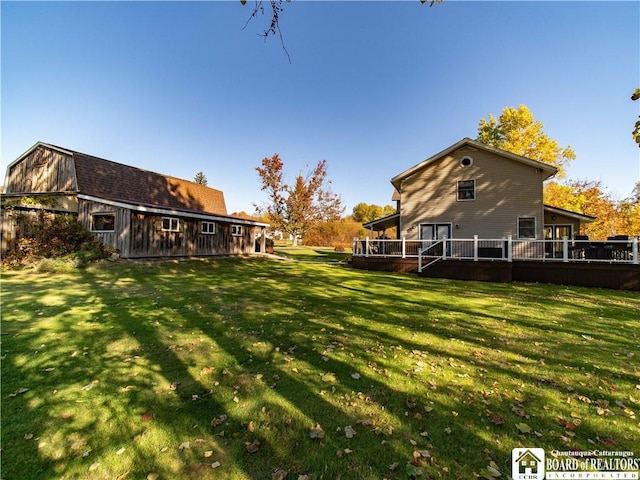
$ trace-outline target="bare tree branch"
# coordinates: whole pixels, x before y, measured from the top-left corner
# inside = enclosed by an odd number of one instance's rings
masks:
[[[280,15],[284,10],[282,3],[292,1],[290,0],[269,0],[269,5],[271,9],[271,20],[268,28],[265,29],[262,34],[257,34],[266,40],[271,35],[278,35],[280,39],[282,47],[290,63],[291,63],[291,57],[285,45],[283,35],[279,25]],[[248,26],[249,22],[260,14],[264,15],[265,11],[264,0],[255,0],[255,4],[251,14],[244,26],[243,31]],[[246,4],[246,0],[241,0],[242,5]]]

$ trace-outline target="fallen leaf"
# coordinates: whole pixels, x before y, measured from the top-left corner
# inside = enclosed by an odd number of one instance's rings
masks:
[[[33,434],[32,433],[28,433],[24,435],[24,439],[27,440],[29,440],[33,438]]]
[[[332,383],[333,383],[337,382],[337,378],[335,374],[336,373],[324,373],[321,378],[323,382]]]
[[[117,451],[116,450],[116,455],[120,455],[124,453],[126,450],[127,449],[123,447],[121,448]]]
[[[97,380],[95,380],[90,383],[82,387],[81,390],[86,391],[88,391],[92,389],[95,385],[99,383],[99,381]]]
[[[92,471],[98,468],[100,464],[99,462],[95,462],[90,465],[89,470]]]
[[[190,447],[190,443],[188,442],[184,442],[179,445],[179,450],[183,450],[191,448]]]
[[[318,423],[313,429],[312,427],[310,434],[310,438],[315,439],[320,439],[324,438],[325,434],[325,433],[322,428]]]
[[[11,394],[9,394],[9,397],[15,397],[19,395],[23,394],[29,391],[29,389],[24,387],[20,388],[15,392]]]
[[[159,477],[160,476],[156,473],[149,473],[146,478],[148,479],[146,480],[157,480]]]
[[[530,433],[531,431],[531,430],[530,426],[524,423],[520,423],[516,425],[516,428],[522,433]]]
[[[276,469],[272,474],[272,480],[284,480],[287,476],[288,472],[286,470],[282,469]]]
[[[359,380],[361,377],[362,376],[358,373],[355,373],[351,374],[351,376],[353,379]]]
[[[351,425],[344,427],[344,431],[347,438],[352,438],[356,435],[356,431],[353,429]]]
[[[218,461],[211,463],[211,467],[214,469],[219,468],[221,465],[222,464]]]
[[[247,452],[251,453],[252,454],[257,452],[259,448],[260,444],[260,441],[256,439],[252,442],[246,442],[245,444]]]
[[[211,425],[212,427],[216,427],[220,425],[225,422],[228,418],[226,414],[225,416],[224,414],[211,420]]]

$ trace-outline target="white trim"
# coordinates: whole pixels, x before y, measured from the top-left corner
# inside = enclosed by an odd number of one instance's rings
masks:
[[[538,219],[534,216],[518,216],[517,219],[517,239],[537,239],[537,221]],[[523,219],[532,219],[534,220],[534,224],[533,226],[534,228],[532,237],[525,237],[521,236],[520,231],[520,220]]]
[[[78,198],[84,200],[97,202],[121,208],[129,209],[135,211],[154,214],[173,216],[203,220],[215,221],[239,224],[250,226],[267,227],[270,225],[266,223],[246,220],[237,217],[216,215],[214,214],[202,214],[193,212],[185,212],[172,209],[166,209],[154,207],[148,207],[117,201],[108,200],[84,194],[78,194]]]
[[[456,189],[456,200],[459,202],[473,201],[477,200],[477,194],[476,181],[474,177],[473,179],[459,180],[457,180]],[[473,182],[473,198],[460,198],[460,183],[463,182]]]
[[[473,158],[471,156],[465,155],[465,156],[461,158],[459,162],[460,166],[464,168],[467,167],[472,166],[474,162]],[[469,162],[468,164],[464,164],[464,163],[467,159]]]
[[[212,221],[209,221],[203,220],[201,221],[200,222],[200,229],[199,233],[201,234],[208,235],[212,235],[217,233],[217,223]],[[213,226],[213,231],[205,231],[204,232],[203,227],[206,223],[207,226]]]
[[[161,219],[161,231],[170,232],[180,232],[180,219],[178,218],[173,217],[169,216],[163,216]],[[165,220],[168,220],[169,224],[169,228],[165,228],[164,223],[165,225]],[[175,229],[173,228],[172,227],[174,219],[176,224]]]

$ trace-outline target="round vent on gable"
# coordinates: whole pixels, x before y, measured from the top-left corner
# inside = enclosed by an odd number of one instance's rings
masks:
[[[463,167],[467,167],[472,165],[473,163],[473,158],[468,156],[464,156],[460,161],[460,165]]]

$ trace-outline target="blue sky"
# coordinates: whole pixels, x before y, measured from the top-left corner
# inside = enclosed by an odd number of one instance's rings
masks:
[[[3,168],[39,140],[131,165],[187,179],[203,170],[211,186],[224,191],[229,213],[242,210],[252,213],[254,204],[266,201],[255,169],[264,157],[280,153],[288,179],[311,170],[320,159],[326,159],[333,192],[340,194],[348,214],[356,203],[391,204],[390,178],[466,136],[476,138],[478,121],[507,107],[526,104],[551,137],[573,148],[578,156],[569,169],[569,178],[599,180],[616,199],[627,197],[640,177],[640,156],[630,134],[640,109],[629,97],[640,84],[640,2],[467,2],[447,0],[430,8],[416,0],[388,2],[296,1],[286,5],[280,22],[290,63],[277,37],[265,41],[257,35],[267,25],[267,15],[251,21],[243,31],[254,2],[233,2],[1,2],[1,122]]]

